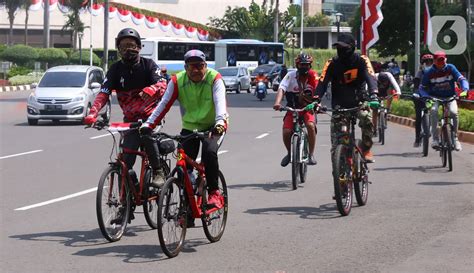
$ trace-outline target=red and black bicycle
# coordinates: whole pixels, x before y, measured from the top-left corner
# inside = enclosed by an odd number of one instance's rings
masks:
[[[164,253],[171,258],[177,256],[182,249],[186,234],[187,222],[189,217],[201,219],[204,232],[209,241],[214,242],[219,241],[224,232],[226,224],[228,209],[228,195],[226,183],[224,176],[220,170],[218,176],[218,190],[222,199],[221,202],[224,205],[220,208],[207,204],[207,186],[204,165],[195,161],[185,153],[182,144],[188,140],[197,138],[201,139],[209,137],[209,132],[194,132],[188,136],[174,135],[170,135],[161,132],[158,134],[177,141],[178,147],[175,155],[176,159],[176,166],[171,172],[170,176],[163,187],[159,198],[158,209],[158,235],[161,247]],[[197,170],[197,176],[194,188],[188,173],[187,165],[192,166],[193,170]],[[222,135],[218,141],[219,147],[222,142],[224,135]]]

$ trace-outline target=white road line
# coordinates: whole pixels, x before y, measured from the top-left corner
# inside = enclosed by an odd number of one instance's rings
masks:
[[[256,137],[256,139],[260,139],[265,137],[269,135],[269,133],[266,133],[262,134]]]
[[[110,133],[106,133],[108,134],[105,134],[93,137],[90,137],[91,140],[100,138],[108,136],[110,136]],[[112,134],[116,134],[119,132],[115,132]]]
[[[41,152],[44,150],[35,150],[33,151],[32,151],[16,154],[0,157],[0,159],[4,159],[18,156],[29,154]]]
[[[219,155],[225,153],[229,152],[227,151],[229,150],[221,150],[223,151],[218,151],[217,155],[218,154]],[[196,160],[196,162],[200,162],[201,161],[201,157],[198,157]]]
[[[47,205],[53,203],[76,197],[82,195],[92,192],[97,191],[97,187],[95,187],[93,188],[79,192],[62,197],[39,203],[23,207],[15,209],[16,210],[26,210],[38,207]]]

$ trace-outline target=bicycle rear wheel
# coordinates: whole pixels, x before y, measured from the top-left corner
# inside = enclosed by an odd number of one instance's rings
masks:
[[[207,191],[205,190],[203,191],[202,204],[202,208],[203,214],[201,218],[204,231],[207,238],[210,242],[215,242],[219,241],[223,234],[225,229],[226,225],[228,210],[228,195],[226,182],[224,177],[221,171],[219,171],[218,182],[218,189],[224,201],[224,206],[220,209],[212,212],[209,215],[206,211]]]
[[[453,147],[452,130],[449,124],[445,126],[443,132],[445,135],[445,139],[447,159],[448,170],[451,171],[453,170],[452,153]]]
[[[300,137],[297,135],[293,135],[292,138],[291,145],[291,149],[292,149],[291,153],[292,159],[291,157],[292,165],[292,189],[295,190],[297,189],[299,181],[299,170],[300,172],[299,164],[300,166],[299,159],[299,153]]]
[[[445,131],[445,127],[444,126],[441,128],[440,137],[440,144],[439,142],[440,150],[440,154],[442,162],[442,167],[446,167],[447,166],[448,156],[448,150],[446,137],[447,135]]]
[[[125,231],[130,213],[131,197],[128,183],[126,183],[122,189],[122,176],[119,168],[115,166],[109,166],[103,172],[99,181],[96,199],[96,211],[98,223],[102,234],[108,241],[112,242],[120,240]]]
[[[145,185],[144,189],[145,191],[145,200],[143,204],[143,208],[145,219],[149,226],[153,229],[157,229],[157,217],[158,211],[159,193],[160,189],[151,186],[152,176],[152,170],[148,169],[144,177]],[[163,166],[163,172],[167,177],[169,173],[169,168],[166,162],[162,161],[161,166]]]
[[[361,157],[360,152],[355,152],[353,157],[354,171],[354,178],[355,176],[354,185],[354,191],[357,202],[360,207],[366,205],[368,198],[368,188],[369,184],[368,177],[366,170],[366,166]]]
[[[300,181],[301,183],[305,183],[306,182],[307,172],[307,163],[309,159],[309,147],[308,138],[306,132],[305,133],[305,134],[302,145],[303,145],[302,150],[302,161],[300,164],[300,171],[299,169]]]
[[[379,124],[378,128],[379,132],[379,142],[382,144],[380,145],[384,145],[385,141],[385,136],[386,122],[386,118],[385,113],[383,110],[379,112]]]
[[[186,233],[187,223],[187,219],[186,215],[188,206],[186,198],[180,194],[182,189],[181,182],[175,177],[170,177],[163,186],[159,199],[157,220],[158,224],[157,230],[161,248],[166,255],[170,258],[177,256],[182,249]]]
[[[348,147],[345,145],[339,144],[336,148],[333,163],[333,176],[334,182],[335,198],[338,210],[344,217],[350,213],[352,205],[352,190],[353,188],[351,172],[351,164],[349,164],[350,159],[348,158],[349,154]]]
[[[427,113],[423,114],[422,123],[422,143],[423,155],[425,158],[428,154],[429,148],[429,138],[430,134],[429,127],[429,117]]]

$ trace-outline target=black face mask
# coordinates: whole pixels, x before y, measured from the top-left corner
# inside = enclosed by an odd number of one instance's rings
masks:
[[[337,56],[342,60],[346,60],[350,59],[350,58],[353,54],[355,50],[355,48],[349,47],[337,47]]]
[[[139,61],[140,56],[139,55],[139,51],[135,49],[128,49],[123,53],[121,53],[121,58],[124,63],[128,65],[132,65],[138,63]]]
[[[298,68],[297,71],[299,75],[307,75],[309,71],[310,68],[308,67],[300,67],[302,68]]]

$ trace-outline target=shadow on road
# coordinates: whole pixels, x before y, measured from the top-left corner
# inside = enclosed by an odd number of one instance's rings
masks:
[[[380,157],[384,157],[389,156],[396,157],[413,158],[419,157],[420,158],[422,157],[422,153],[420,152],[407,152],[405,153],[392,153],[378,154],[374,154],[375,156]]]
[[[374,171],[397,171],[402,170],[417,171],[427,173],[445,173],[449,172],[448,169],[438,165],[435,166],[409,166],[395,167],[377,168],[373,168]]]
[[[444,181],[440,182],[436,181],[432,181],[428,182],[422,182],[416,183],[420,185],[431,186],[448,186],[464,184],[474,184],[474,182],[448,182]]]
[[[83,125],[81,121],[63,120],[65,121],[54,122],[50,120],[40,120],[37,125],[30,125],[26,122],[20,123],[15,124],[14,126],[19,126],[24,127],[22,126],[31,127],[52,127],[71,126],[80,126],[84,127],[86,125]]]
[[[282,180],[284,181],[279,181],[267,183],[262,183],[244,184],[240,184],[228,185],[227,187],[231,189],[262,189],[266,191],[273,192],[285,192],[292,191],[291,185],[291,181],[289,180]]]
[[[303,219],[326,219],[342,217],[341,216],[338,211],[335,203],[331,203],[329,204],[325,204],[318,207],[276,207],[268,208],[250,209],[244,212],[251,214],[256,214],[279,215],[297,215]]]

